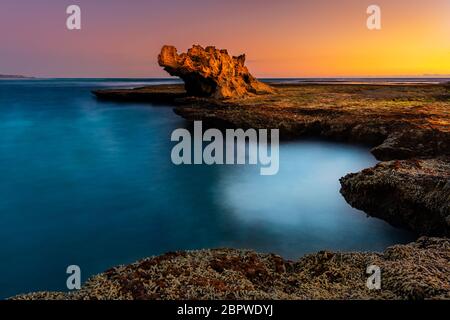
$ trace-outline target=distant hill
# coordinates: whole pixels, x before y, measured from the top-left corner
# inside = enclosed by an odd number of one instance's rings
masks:
[[[31,77],[20,75],[6,75],[0,74],[0,79],[22,79],[33,78]]]

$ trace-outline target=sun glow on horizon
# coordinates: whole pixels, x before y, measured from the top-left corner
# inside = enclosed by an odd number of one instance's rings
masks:
[[[0,6],[0,35],[2,42],[0,53],[0,73],[52,77],[164,77],[168,75],[157,65],[156,59],[162,44],[171,44],[184,51],[193,44],[210,45],[227,49],[232,54],[246,53],[249,69],[256,77],[352,77],[450,75],[450,0],[380,0],[375,2],[381,7],[382,30],[369,31],[366,26],[367,8],[373,2],[364,0],[348,0],[339,2],[320,0],[315,1],[281,0],[277,2],[252,0],[219,2],[201,0],[189,3],[180,0],[158,1],[137,1],[132,7],[123,1],[109,0],[90,1],[84,0],[77,1],[82,10],[83,29],[79,31],[69,31],[64,28],[65,11],[68,1],[43,0],[36,4],[23,0],[3,0]]]

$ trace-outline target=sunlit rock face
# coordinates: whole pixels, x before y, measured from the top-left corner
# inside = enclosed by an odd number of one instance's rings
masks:
[[[242,98],[251,95],[273,93],[273,88],[257,80],[249,72],[245,64],[245,55],[241,55],[237,57],[233,57],[228,54],[227,50],[219,50],[212,46],[204,48],[196,44],[185,53],[178,54],[175,47],[166,45],[162,47],[161,52],[158,57],[158,62],[170,75],[179,77],[184,81],[187,94],[191,96],[204,97],[211,97],[220,99],[233,98]]]

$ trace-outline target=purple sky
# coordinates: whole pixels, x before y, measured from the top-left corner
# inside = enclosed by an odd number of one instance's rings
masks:
[[[173,44],[182,52],[195,43],[226,48],[233,54],[246,53],[250,69],[257,76],[263,77],[421,75],[426,74],[450,74],[450,0],[362,0],[324,1],[283,0],[275,1],[253,0],[229,0],[225,1],[205,0],[147,0],[120,1],[116,0],[84,0],[80,1],[60,0],[0,0],[0,74],[19,74],[52,77],[155,77],[168,75],[156,64],[157,54],[163,44]],[[366,7],[374,2],[382,7],[382,31],[369,31],[366,27]],[[70,31],[66,29],[66,6],[76,4],[82,8],[82,31]]]

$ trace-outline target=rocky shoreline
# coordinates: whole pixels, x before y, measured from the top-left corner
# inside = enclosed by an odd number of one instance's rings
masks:
[[[305,256],[297,261],[290,261],[273,254],[262,254],[247,250],[219,249],[167,253],[163,255],[144,259],[132,264],[113,268],[91,278],[79,290],[68,293],[60,292],[40,292],[17,296],[12,298],[16,300],[99,300],[194,299],[450,299],[450,285],[448,278],[450,271],[450,239],[424,238],[410,244],[393,246],[380,253],[342,253],[325,251]],[[369,265],[375,265],[381,268],[381,290],[369,290],[366,285],[367,277],[366,270]]]
[[[450,115],[448,111],[450,104],[449,89],[443,86],[312,85],[274,85],[278,91],[277,95],[249,98],[244,100],[211,102],[206,99],[189,98],[179,101],[183,105],[175,109],[176,113],[189,121],[200,120],[213,127],[268,128],[279,128],[281,137],[287,139],[293,139],[310,136],[368,145],[372,147],[371,152],[381,163],[376,167],[355,175],[349,175],[341,179],[341,192],[351,205],[373,216],[379,217],[396,226],[406,227],[419,235],[450,236]]]
[[[296,84],[271,84],[276,90],[276,94],[252,96],[244,99],[228,99],[224,100],[182,96],[182,86],[171,86],[172,90],[177,87],[172,98],[165,101],[177,105],[174,112],[189,121],[202,120],[205,126],[224,128],[279,128],[281,138],[292,139],[310,136],[370,145],[372,154],[381,162],[377,167],[366,170],[358,174],[351,174],[341,179],[342,193],[348,202],[355,207],[397,226],[402,226],[415,231],[418,235],[449,236],[450,224],[450,180],[449,176],[450,160],[450,87],[446,85],[394,85]],[[106,90],[93,92],[101,99],[139,100],[149,98],[148,102],[160,101],[160,92],[168,98],[166,86],[128,90]],[[394,160],[406,160],[390,163]]]
[[[117,101],[136,101],[177,105],[174,112],[189,121],[200,120],[207,126],[222,128],[279,128],[281,138],[290,139],[313,136],[368,145],[372,147],[371,153],[381,162],[374,167],[341,178],[341,193],[351,205],[392,224],[414,230],[418,235],[437,236],[442,238],[422,237],[412,244],[391,246],[383,253],[345,253],[321,252],[303,257],[297,262],[287,261],[273,254],[261,254],[250,251],[223,249],[169,253],[158,257],[148,258],[134,264],[114,268],[91,278],[79,291],[71,293],[35,293],[14,297],[16,299],[342,299],[450,299],[450,239],[450,89],[449,85],[412,85],[320,84],[272,84],[276,93],[236,99],[222,99],[187,97],[181,85],[157,86],[124,90],[103,90],[93,92],[100,99],[111,99]],[[366,286],[366,266],[375,264],[381,267],[383,274],[382,290],[368,290]]]
[[[450,233],[450,157],[439,157],[431,159],[396,160],[378,163],[375,167],[366,169],[358,173],[351,173],[340,179],[342,187],[341,193],[349,204],[371,215],[389,222],[393,225],[406,228],[414,231],[418,234],[423,234],[448,237]]]

